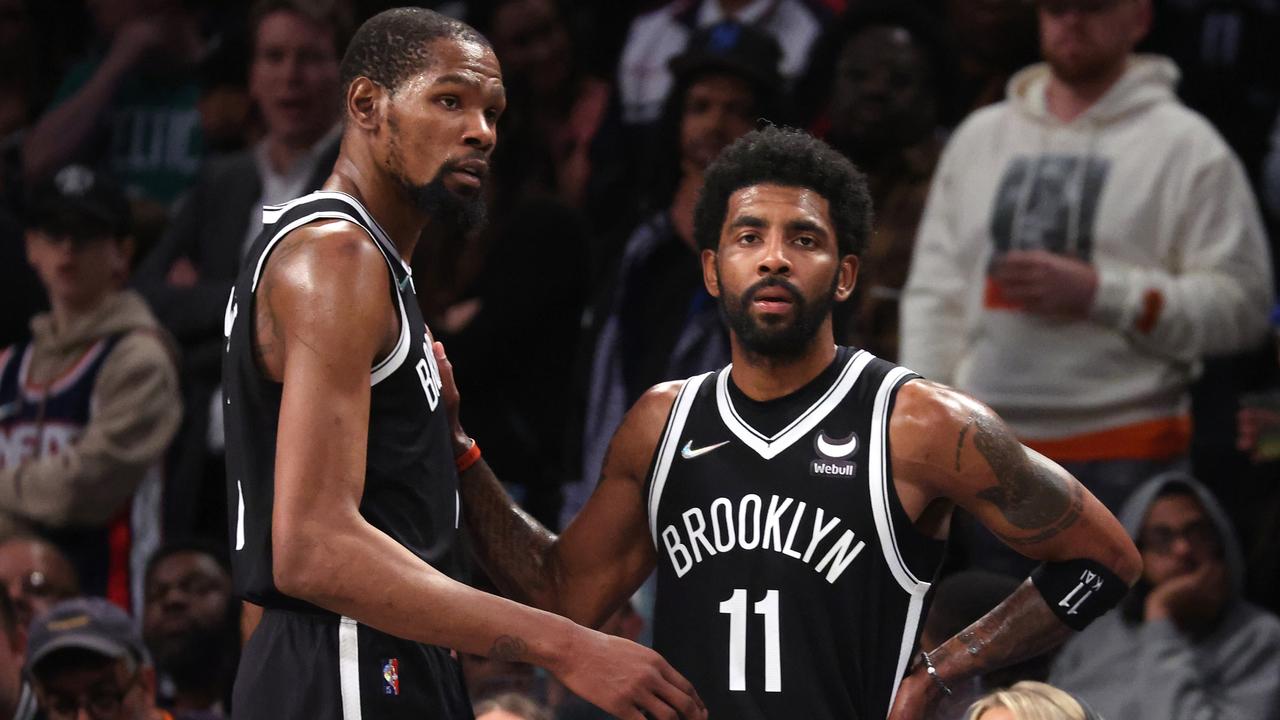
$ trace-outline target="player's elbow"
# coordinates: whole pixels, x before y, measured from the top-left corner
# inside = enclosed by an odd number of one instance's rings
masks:
[[[325,595],[326,579],[330,577],[325,559],[328,554],[317,537],[309,537],[304,527],[286,526],[273,528],[272,539],[272,578],[277,589],[285,595],[305,601],[315,603]]]

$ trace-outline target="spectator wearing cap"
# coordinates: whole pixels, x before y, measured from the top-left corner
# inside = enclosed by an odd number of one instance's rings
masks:
[[[603,285],[610,297],[600,299],[591,315],[598,321],[590,363],[582,439],[580,480],[566,487],[561,519],[566,524],[593,491],[608,443],[628,407],[651,385],[719,368],[729,362],[729,347],[715,301],[706,293],[693,234],[693,209],[703,183],[703,172],[727,145],[754,128],[759,118],[775,119],[784,84],[778,69],[782,51],[770,35],[748,25],[727,21],[696,32],[685,51],[669,63],[676,82],[660,123],[660,139],[652,164],[658,175],[649,185],[651,214],[634,229],[624,246],[614,282]]]
[[[87,715],[94,720],[173,720],[172,716],[155,706],[156,674],[149,655],[131,618],[120,608],[101,598],[77,598],[60,603],[36,621],[30,631],[26,660],[26,672],[32,680],[40,708],[49,720],[76,720]]]
[[[179,203],[172,222],[138,267],[135,283],[163,325],[181,343],[185,401],[192,410],[184,420],[170,468],[175,482],[165,490],[166,527],[205,535],[225,531],[225,520],[207,508],[224,506],[224,479],[221,467],[221,409],[210,401],[220,383],[224,308],[245,251],[262,228],[263,206],[284,203],[318,189],[331,172],[339,149],[339,61],[352,29],[345,3],[321,0],[258,0],[251,11],[252,53],[248,86],[266,133],[254,147],[208,162],[195,184]]]
[[[752,26],[774,39],[781,50],[776,69],[788,82],[798,77],[805,69],[810,50],[828,18],[828,13],[815,4],[801,0],[674,0],[633,20],[619,61],[618,86],[622,107],[623,122],[629,125],[646,125],[658,119],[675,83],[675,73],[669,65],[670,60],[695,44],[691,40],[694,35],[720,23],[730,21]]]
[[[35,189],[29,202],[26,253],[49,297],[51,310],[32,319],[33,339],[0,351],[0,532],[27,531],[47,538],[72,560],[86,594],[105,595],[124,608],[140,602],[142,568],[159,539],[160,459],[180,421],[181,407],[176,369],[166,338],[140,295],[122,288],[128,276],[132,251],[127,200],[117,186],[85,166],[69,166]]]

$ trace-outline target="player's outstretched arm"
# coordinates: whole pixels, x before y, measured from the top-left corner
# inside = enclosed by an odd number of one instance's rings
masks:
[[[612,440],[597,488],[583,509],[559,537],[522,510],[506,492],[487,464],[479,460],[460,476],[463,508],[474,549],[486,571],[503,592],[514,599],[560,614],[589,627],[598,627],[635,591],[655,566],[654,552],[649,536],[644,494],[645,472],[680,384],[668,383],[651,388],[631,409]],[[459,401],[452,368],[440,343],[436,343],[436,355],[444,386],[443,394],[452,414],[456,449],[463,451],[471,442],[456,420]]]
[[[894,479],[905,502],[920,508],[934,502],[952,502],[968,511],[1006,543],[1028,557],[1045,561],[1035,574],[993,611],[928,654],[942,683],[952,683],[1038,655],[1060,644],[1073,632],[1118,602],[1141,573],[1141,556],[1119,522],[1090,492],[1058,465],[1022,445],[1007,426],[989,408],[950,388],[921,380],[902,387],[889,426]],[[890,719],[915,720],[942,690],[922,662],[903,683]]]
[[[278,367],[283,386],[278,434],[272,538],[274,580],[281,591],[402,638],[545,667],[578,694],[619,717],[706,717],[690,684],[649,649],[572,624],[569,620],[469,588],[439,572],[363,519],[358,510],[363,491],[370,406],[370,367],[398,330],[391,321],[391,289],[384,259],[366,235],[342,223],[328,223],[295,231],[274,251],[256,295],[259,349],[265,368]]]

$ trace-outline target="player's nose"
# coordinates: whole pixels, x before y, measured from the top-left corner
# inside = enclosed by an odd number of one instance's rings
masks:
[[[472,119],[468,124],[463,140],[467,146],[487,152],[491,150],[496,143],[497,131],[496,121],[491,120],[480,113]]]
[[[761,255],[758,268],[758,272],[763,275],[776,274],[787,274],[790,270],[790,262],[787,255],[787,246],[781,233],[769,231],[761,244]]]

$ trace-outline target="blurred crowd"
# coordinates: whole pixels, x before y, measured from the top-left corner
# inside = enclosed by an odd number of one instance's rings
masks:
[[[423,314],[455,365],[465,424],[516,498],[548,527],[563,527],[592,492],[608,441],[628,407],[651,385],[717,368],[729,361],[728,337],[702,279],[691,226],[704,170],[728,143],[764,122],[806,128],[845,152],[869,178],[876,220],[852,300],[836,309],[837,336],[989,403],[1030,447],[1064,465],[1120,518],[1141,549],[1147,570],[1127,601],[1052,656],[971,681],[936,717],[1013,718],[1280,718],[1280,329],[1271,243],[1280,221],[1280,0],[464,0],[423,4],[471,23],[491,41],[502,64],[509,107],[500,124],[483,230],[464,233],[441,219],[426,230],[412,263]],[[397,3],[370,0],[0,0],[0,421],[0,717],[223,718],[240,646],[240,607],[231,594],[220,375],[229,293],[245,250],[263,226],[261,208],[317,190],[336,158],[343,120],[338,67],[348,38],[360,21]],[[1030,571],[1029,563],[959,514],[921,642],[932,648],[992,608]],[[528,666],[460,657],[480,718],[592,718],[597,712]],[[612,633],[643,640],[647,602],[643,593],[608,623]]]

